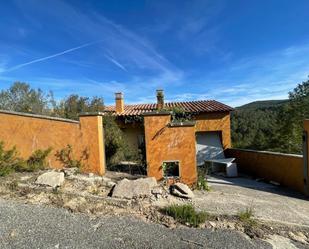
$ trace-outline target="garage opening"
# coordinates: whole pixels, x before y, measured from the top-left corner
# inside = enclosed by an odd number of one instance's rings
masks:
[[[204,165],[204,161],[210,159],[220,159],[225,158],[224,156],[221,136],[221,132],[219,131],[214,131],[212,132],[197,132],[196,135],[196,151],[197,165],[199,166]]]

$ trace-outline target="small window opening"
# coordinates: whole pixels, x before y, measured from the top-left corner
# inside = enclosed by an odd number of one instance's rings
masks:
[[[179,161],[165,161],[167,162],[163,162],[162,166],[163,172],[164,177],[179,177]]]

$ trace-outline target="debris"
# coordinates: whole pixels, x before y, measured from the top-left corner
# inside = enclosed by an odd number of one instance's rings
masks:
[[[280,183],[274,181],[270,181],[270,184],[277,186],[280,186]]]
[[[179,197],[184,198],[190,199],[194,198],[194,195],[190,188],[185,184],[181,183],[175,183],[175,184],[171,186],[171,194],[172,194]]]
[[[146,177],[148,178],[143,178],[135,180],[130,180],[126,179],[126,178],[118,182],[118,183],[114,188],[112,195],[112,197],[124,198],[131,199],[134,197],[150,196],[151,194],[151,189],[157,185],[156,179],[153,177]]]
[[[156,187],[152,189],[151,192],[155,197],[155,198],[159,199],[158,198],[162,197],[163,193],[162,188],[160,187]]]
[[[19,179],[22,181],[26,181],[28,180],[33,176],[23,176]]]
[[[256,179],[255,180],[255,181],[260,182],[264,182],[265,180],[265,178],[258,178]]]
[[[62,185],[64,181],[64,174],[63,172],[59,172],[51,171],[43,174],[38,177],[35,183],[41,185],[45,185],[50,186],[54,188],[58,187]]]
[[[216,223],[211,221],[209,221],[210,226],[214,228],[216,227]]]
[[[74,211],[81,211],[81,209],[82,205],[83,205],[87,202],[85,198],[81,197],[76,197],[78,198],[73,198],[69,200],[70,201],[64,203],[63,207],[68,209],[73,212]]]

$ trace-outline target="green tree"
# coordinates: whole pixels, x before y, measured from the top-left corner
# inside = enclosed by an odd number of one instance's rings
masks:
[[[61,101],[60,102],[57,106],[54,111],[56,116],[58,116],[70,119],[78,119],[78,115],[81,113],[86,112],[94,112],[103,111],[104,109],[104,103],[103,98],[97,97],[87,98],[89,97],[84,97],[74,94],[73,94]]]
[[[38,114],[51,114],[53,107],[55,103],[52,92],[46,94],[40,89],[35,89],[31,88],[29,84],[20,82],[15,82],[10,88],[6,90],[2,90],[0,93],[0,109],[21,112],[33,113]]]
[[[104,135],[106,159],[108,167],[111,167],[118,164],[122,161],[131,161],[142,162],[142,156],[139,151],[128,146],[128,142],[125,137],[122,130],[120,129],[114,116],[110,115],[105,115],[103,120],[104,128]]]
[[[280,145],[281,150],[291,153],[302,153],[302,146],[303,124],[303,120],[309,117],[309,80],[301,83],[289,93],[289,100],[288,104],[284,106],[279,114],[279,117],[281,121],[280,130],[280,137],[278,141]]]

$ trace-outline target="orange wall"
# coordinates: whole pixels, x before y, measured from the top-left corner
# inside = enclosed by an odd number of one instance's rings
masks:
[[[102,118],[101,116],[84,116],[80,117],[80,122],[69,120],[53,118],[36,115],[0,111],[0,141],[4,142],[7,148],[11,148],[12,146],[16,146],[18,151],[22,157],[26,159],[28,157],[37,149],[46,149],[50,147],[53,149],[48,159],[49,166],[53,168],[61,168],[62,166],[55,156],[56,151],[65,148],[68,144],[72,145],[75,156],[78,160],[86,150],[89,155],[87,159],[83,161],[85,165],[84,171],[100,174],[104,174],[105,170]]]
[[[163,178],[162,165],[163,161],[167,161],[171,160],[180,162],[180,178],[182,182],[190,185],[196,182],[197,174],[196,163],[195,140],[195,129],[194,125],[188,126],[184,126],[170,127],[169,124],[171,119],[170,115],[158,114],[148,115],[144,116],[145,135],[146,149],[147,171],[148,176],[154,176],[157,180],[161,180]]]
[[[196,132],[209,131],[221,131],[222,137],[222,143],[224,148],[228,148],[231,147],[231,139],[230,116],[229,112],[223,112],[219,113],[214,113],[202,114],[195,117],[196,123]]]
[[[292,155],[279,153],[267,152],[256,151],[237,149],[227,149],[225,152],[226,156],[229,157],[236,158],[236,161],[238,169],[241,172],[247,173],[256,177],[263,178],[269,181],[274,181],[279,183],[282,185],[303,193],[305,193],[304,189],[304,185],[303,164],[303,157],[300,155]]]

